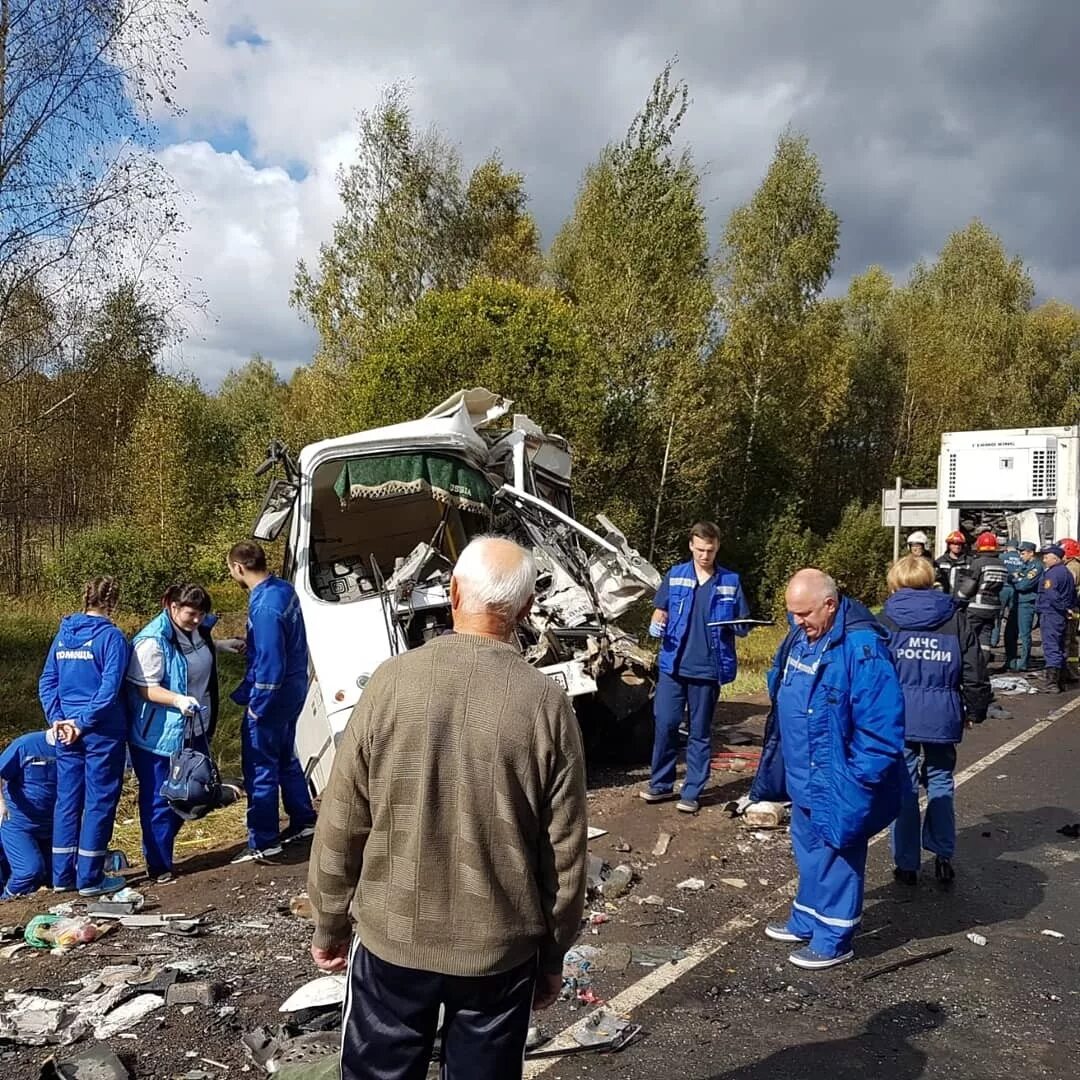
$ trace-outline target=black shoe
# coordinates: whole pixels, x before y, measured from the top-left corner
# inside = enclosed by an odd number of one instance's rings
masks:
[[[895,866],[893,873],[894,879],[901,884],[911,887],[916,887],[918,884],[918,872],[911,870],[905,870]]]
[[[1038,689],[1045,693],[1057,694],[1062,692],[1060,669],[1047,667],[1040,673],[1039,680]]]
[[[935,860],[935,877],[938,882],[944,885],[950,885],[954,882],[956,874],[950,860],[937,857]]]

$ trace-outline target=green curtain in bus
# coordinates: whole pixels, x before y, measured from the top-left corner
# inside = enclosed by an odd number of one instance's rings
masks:
[[[334,487],[344,509],[352,499],[384,499],[407,494],[426,492],[435,500],[475,513],[490,513],[493,491],[491,484],[481,473],[457,459],[429,453],[403,454],[359,457],[345,461]]]

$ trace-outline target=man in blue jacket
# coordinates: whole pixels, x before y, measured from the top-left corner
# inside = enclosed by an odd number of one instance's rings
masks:
[[[259,544],[241,541],[232,548],[227,559],[231,577],[250,593],[246,643],[247,670],[242,684],[231,694],[233,701],[245,707],[242,729],[242,767],[248,799],[248,847],[233,862],[266,861],[281,854],[283,844],[313,836],[315,815],[304,774],[294,749],[297,722],[308,690],[308,658],[305,629],[296,592],[290,584],[268,572],[265,552]],[[278,806],[279,791],[290,825],[281,833]]]
[[[1029,669],[1035,614],[1035,605],[1042,576],[1042,566],[1036,554],[1036,545],[1028,540],[1017,545],[1021,564],[1010,576],[1014,594],[1014,615],[1010,614],[1005,630],[1005,653],[1007,667],[1011,670],[1025,672]]]
[[[32,893],[40,887],[49,885],[54,804],[57,800],[55,730],[29,732],[11,741],[0,756],[0,841],[8,864],[9,874],[0,899],[7,899]]]
[[[1035,600],[1035,610],[1038,615],[1045,661],[1041,688],[1050,693],[1062,693],[1066,664],[1066,644],[1069,621],[1074,618],[1078,603],[1076,584],[1064,562],[1064,549],[1059,545],[1051,544],[1044,547],[1041,552],[1045,569]]]
[[[661,639],[659,658],[660,676],[654,700],[655,731],[650,784],[640,797],[651,803],[673,800],[679,729],[685,709],[689,711],[689,736],[686,759],[686,775],[676,809],[695,814],[710,772],[712,723],[720,686],[733,681],[738,670],[733,637],[747,634],[748,625],[715,625],[746,618],[749,613],[738,575],[715,564],[720,538],[718,526],[710,522],[698,522],[691,530],[689,545],[692,559],[670,569],[655,597],[650,634]]]
[[[759,769],[750,792],[751,801],[792,801],[791,837],[799,876],[798,890],[787,922],[768,924],[765,934],[774,940],[803,945],[789,956],[790,963],[805,969],[826,968],[853,958],[851,944],[861,919],[868,839],[896,819],[908,781],[904,757],[904,699],[888,648],[888,634],[861,603],[839,595],[835,582],[818,569],[800,570],[788,584],[786,600],[791,628],[778,652],[769,676],[771,707]]]

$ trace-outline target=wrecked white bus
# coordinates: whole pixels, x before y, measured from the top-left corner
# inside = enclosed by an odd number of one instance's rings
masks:
[[[571,452],[564,439],[545,433],[525,415],[510,415],[511,402],[483,389],[459,392],[421,419],[323,441],[305,447],[295,462],[280,443],[274,444],[260,474],[280,465],[285,475],[273,479],[252,534],[265,542],[287,535],[282,572],[295,584],[304,614],[310,653],[311,684],[297,733],[297,752],[315,795],[325,787],[338,739],[373,670],[384,660],[450,629],[449,578],[456,556],[472,536],[489,531],[512,536],[535,551],[539,572],[534,607],[518,633],[525,657],[560,683],[573,698],[586,732],[601,726],[609,738],[615,722],[626,742],[648,743],[655,659],[614,621],[658,587],[661,578],[603,515],[597,532],[575,521],[571,491]]]

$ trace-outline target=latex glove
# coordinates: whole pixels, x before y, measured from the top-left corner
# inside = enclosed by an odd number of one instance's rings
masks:
[[[9,817],[9,810],[7,804],[0,797],[0,823],[6,822]]]
[[[651,621],[648,630],[649,636],[653,638],[659,639],[663,638],[665,630],[666,624],[661,622]]]
[[[188,717],[193,716],[199,708],[199,701],[190,695],[177,695],[174,701],[174,706],[183,716]]]

